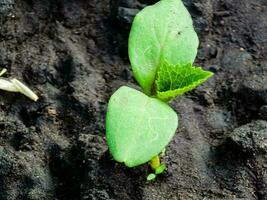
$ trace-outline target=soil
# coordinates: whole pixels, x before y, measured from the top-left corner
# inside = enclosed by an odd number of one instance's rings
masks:
[[[14,77],[24,82],[41,96],[36,104],[20,94],[1,92],[0,101],[0,200],[105,200],[109,199],[130,200],[188,200],[236,199],[241,200],[267,200],[267,33],[267,0],[183,0],[194,19],[195,27],[200,38],[200,45],[196,64],[215,73],[213,77],[193,91],[173,101],[171,105],[180,115],[180,125],[174,138],[168,146],[163,160],[168,167],[167,171],[153,182],[147,183],[145,179],[150,170],[147,165],[129,169],[113,160],[109,154],[105,138],[105,129],[104,122],[108,99],[117,88],[122,85],[138,88],[130,70],[130,66],[127,54],[127,40],[133,16],[142,8],[157,1],[135,0],[46,0],[0,0],[0,68],[7,68],[8,72],[6,77]]]

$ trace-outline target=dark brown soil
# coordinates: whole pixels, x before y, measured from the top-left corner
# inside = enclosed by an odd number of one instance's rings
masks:
[[[130,169],[113,161],[109,154],[105,139],[105,130],[104,123],[107,104],[110,95],[121,85],[138,87],[132,76],[127,55],[127,41],[131,22],[135,14],[143,7],[157,1],[117,0],[0,0],[0,68],[8,68],[7,76],[15,77],[29,85],[40,96],[40,100],[35,103],[21,95],[1,91],[0,100],[0,200],[105,200],[109,199],[124,200],[185,200],[189,199],[204,200],[234,199],[245,200],[267,200],[267,43],[267,0],[183,0],[193,17],[201,42],[196,63],[215,73],[214,77],[193,91],[175,100],[170,104],[180,115],[180,125],[174,138],[167,148],[166,155],[163,159],[168,167],[168,171],[151,184],[144,181],[150,169],[146,165]]]

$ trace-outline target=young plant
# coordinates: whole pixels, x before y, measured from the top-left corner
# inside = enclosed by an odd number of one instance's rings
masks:
[[[202,70],[200,67],[192,66],[196,56],[199,42],[196,32],[194,30],[191,17],[181,0],[163,0],[151,6],[145,8],[137,14],[132,25],[129,40],[129,55],[134,76],[142,88],[144,93],[128,87],[123,86],[116,91],[109,100],[106,118],[106,135],[110,151],[116,161],[124,163],[129,167],[137,166],[145,163],[149,161],[154,173],[148,176],[146,180],[151,180],[155,179],[156,175],[161,173],[165,170],[166,166],[160,163],[159,155],[168,144],[174,135],[178,126],[178,117],[176,113],[167,103],[167,102],[184,93],[191,90],[212,76],[212,72]]]

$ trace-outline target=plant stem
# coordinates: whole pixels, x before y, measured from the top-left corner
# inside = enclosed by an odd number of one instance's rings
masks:
[[[153,170],[155,170],[161,165],[159,156],[157,155],[158,156],[154,156],[150,161],[150,165]]]

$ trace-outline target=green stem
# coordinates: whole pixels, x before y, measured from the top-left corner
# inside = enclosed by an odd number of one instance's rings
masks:
[[[150,165],[153,170],[155,170],[161,165],[159,156],[157,155],[158,156],[154,156],[150,161]]]

